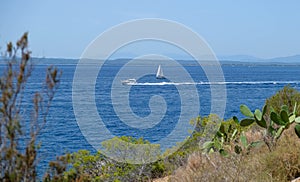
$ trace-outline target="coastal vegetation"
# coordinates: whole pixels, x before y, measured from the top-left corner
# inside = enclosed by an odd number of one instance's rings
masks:
[[[208,116],[195,118],[191,120],[191,124],[196,124],[195,130],[179,149],[170,155],[168,155],[168,151],[161,155],[159,160],[152,163],[140,165],[125,163],[120,163],[101,155],[101,151],[96,154],[92,154],[84,150],[61,157],[56,161],[50,163],[51,170],[46,176],[45,181],[148,181],[168,179],[170,181],[290,181],[300,176],[300,155],[299,114],[300,108],[297,103],[300,103],[300,92],[288,85],[273,96],[267,99],[262,110],[257,109],[253,112],[245,105],[241,105],[240,110],[246,117],[240,120],[234,116],[228,120],[223,120],[216,115],[212,114]],[[203,142],[202,140],[211,134],[211,126],[215,126],[218,122],[219,129],[209,141]],[[125,136],[120,138],[121,140],[130,141],[135,144],[149,142],[142,139],[135,139]]]
[[[226,121],[216,115],[200,116],[191,120],[190,124],[195,125],[195,130],[191,132],[191,136],[186,139],[178,149],[170,149],[162,153],[157,153],[157,160],[149,163],[135,164],[130,161],[119,161],[106,157],[103,150],[93,154],[86,150],[81,150],[74,153],[68,153],[62,156],[58,156],[56,160],[49,163],[49,168],[42,178],[43,181],[158,181],[165,179],[172,181],[290,181],[300,176],[300,92],[288,85],[265,101],[265,105],[260,109],[249,108],[245,105],[240,105],[240,111],[246,118],[238,118],[234,116]],[[0,156],[0,181],[35,181],[39,180],[36,169],[38,164],[37,152],[40,145],[37,142],[37,137],[47,120],[50,105],[59,86],[61,72],[57,68],[49,66],[45,73],[45,82],[40,91],[32,94],[33,99],[31,117],[22,115],[22,103],[27,81],[33,70],[33,66],[30,60],[30,52],[28,48],[28,34],[26,33],[14,44],[8,42],[6,53],[6,66],[0,80]],[[103,146],[110,152],[121,158],[131,152],[136,144],[146,144],[156,151],[159,146],[141,138],[137,139],[129,136],[123,136],[103,142]],[[146,161],[152,151],[144,151],[134,155],[141,158]],[[122,141],[133,145],[122,145]],[[218,128],[212,134],[212,128]]]
[[[45,81],[42,85],[41,90],[31,94],[32,99],[30,117],[25,116],[23,107],[24,105],[24,95],[26,87],[26,84],[33,70],[33,65],[31,61],[31,52],[28,47],[28,33],[25,33],[15,44],[9,42],[4,56],[5,58],[5,68],[0,77],[0,181],[36,181],[37,177],[37,172],[36,170],[38,161],[37,156],[37,150],[40,146],[37,142],[37,137],[46,122],[46,119],[49,112],[49,108],[60,82],[60,73],[58,69],[50,66],[45,71]]]

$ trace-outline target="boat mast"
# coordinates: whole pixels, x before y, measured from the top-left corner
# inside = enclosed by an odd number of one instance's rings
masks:
[[[161,66],[162,65],[159,65],[156,76],[156,78],[164,78],[163,72]]]

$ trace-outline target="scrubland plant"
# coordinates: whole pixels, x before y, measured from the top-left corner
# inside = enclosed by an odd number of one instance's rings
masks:
[[[273,109],[269,106],[265,106],[262,110],[255,110],[253,113],[247,106],[241,105],[241,112],[248,117],[240,121],[235,117],[225,121],[213,114],[206,117],[198,117],[192,120],[191,124],[196,125],[195,129],[179,148],[165,152],[158,161],[144,165],[135,165],[127,163],[120,163],[105,157],[99,153],[95,154],[91,154],[87,151],[81,151],[67,155],[56,162],[50,164],[54,170],[53,175],[48,175],[45,181],[150,181],[157,178],[167,176],[169,180],[174,181],[287,181],[297,178],[300,174],[300,141],[295,133],[295,126],[298,120],[297,105],[293,107],[292,111],[285,106],[281,106],[279,110]],[[119,138],[114,138],[103,143],[107,148],[107,150],[113,153],[127,156],[133,146],[120,144],[120,139],[128,142],[143,144],[141,143],[151,144],[141,139],[136,139],[129,137],[121,137]],[[277,144],[269,148],[269,140],[265,139],[269,136]],[[270,122],[272,127],[274,130],[270,129]],[[265,141],[268,145],[262,145]],[[269,130],[274,132],[268,134]],[[173,152],[168,156],[168,152]]]
[[[245,127],[241,126],[239,121],[237,117],[234,117],[230,119],[225,121],[221,121],[219,125],[214,127],[218,127],[214,135],[210,141],[205,142],[202,146],[202,150],[207,153],[216,152],[216,151],[220,153],[221,155],[226,156],[231,155],[229,154],[235,152],[233,153],[239,154],[244,153],[248,153],[252,147],[254,147],[262,143],[258,140],[253,141],[249,142],[246,137],[246,133],[249,129],[249,127]],[[215,124],[215,120],[211,120],[211,117],[209,116],[203,125],[204,127],[210,122],[214,122]]]
[[[118,153],[120,154],[119,159],[123,157],[124,161],[122,162],[107,157],[100,152],[100,151],[95,154],[91,154],[89,151],[83,150],[57,158],[57,160],[49,163],[50,168],[44,177],[44,181],[148,181],[152,179],[162,177],[165,170],[165,166],[163,160],[159,159],[156,161],[138,164],[130,163],[132,154],[139,155],[137,158],[145,156],[148,151],[144,151],[141,156],[138,150],[138,154],[132,151],[136,151],[135,144],[146,144],[150,150],[150,146],[156,150],[158,144],[150,144],[150,142],[141,138],[139,140],[132,137],[123,136],[113,138],[104,142],[106,152],[110,151],[113,155]]]
[[[37,149],[39,146],[36,141],[38,135],[46,122],[46,118],[48,113],[51,102],[58,87],[60,74],[56,68],[52,67],[47,67],[45,78],[45,82],[43,85],[42,91],[33,93],[33,95],[29,95],[26,92],[26,97],[32,96],[33,107],[31,117],[26,117],[22,115],[23,111],[22,105],[24,101],[26,84],[33,70],[33,65],[31,61],[31,53],[28,48],[28,33],[26,33],[14,44],[10,42],[7,45],[7,50],[3,56],[4,66],[0,79],[0,181],[36,181],[37,175],[36,169],[37,165]]]
[[[300,176],[300,159],[299,155],[300,151],[300,142],[291,127],[286,130],[278,140],[275,148],[271,152],[265,144],[258,147],[251,148],[251,151],[245,155],[241,155],[234,152],[225,157],[218,152],[204,153],[201,151],[195,152],[189,156],[186,165],[178,168],[170,177],[170,181],[186,182],[195,181],[247,181],[270,182],[290,181]],[[248,132],[254,128],[256,129],[253,124]]]
[[[267,105],[264,106],[262,112],[258,109],[257,108],[253,114],[250,109],[245,105],[241,105],[240,109],[242,113],[243,114],[248,117],[242,120],[241,119],[240,125],[244,127],[252,125],[254,123],[265,129],[265,136],[264,140],[268,146],[271,151],[273,146],[275,146],[277,141],[285,130],[286,130],[292,125],[295,123],[294,128],[295,132],[300,139],[300,116],[297,115],[297,103],[295,103],[294,108],[292,112],[289,112],[288,106],[286,105],[282,105],[280,111],[276,112],[272,106],[268,106],[270,107],[270,111],[271,112],[267,113]],[[266,118],[270,118],[268,122],[264,119]]]

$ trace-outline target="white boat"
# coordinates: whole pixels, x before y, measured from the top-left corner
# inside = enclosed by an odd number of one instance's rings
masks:
[[[136,80],[137,79],[129,79],[121,81],[123,85],[133,85],[137,83]]]
[[[163,72],[161,65],[160,64],[157,70],[156,77],[158,79],[164,79],[165,78]]]

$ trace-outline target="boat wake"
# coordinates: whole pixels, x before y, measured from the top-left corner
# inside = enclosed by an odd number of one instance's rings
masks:
[[[249,85],[266,84],[275,84],[273,85],[280,84],[300,84],[300,81],[246,81],[242,82],[154,82],[156,83],[151,82],[139,83],[138,82],[130,84],[130,85],[135,86],[149,86],[158,85],[156,86],[163,85]]]

